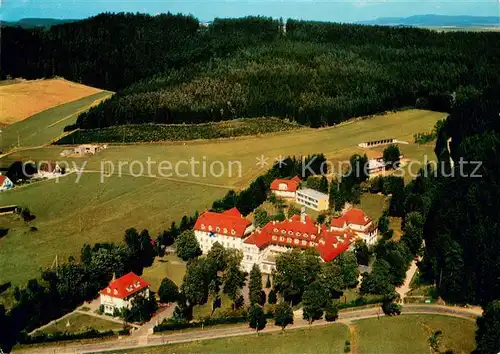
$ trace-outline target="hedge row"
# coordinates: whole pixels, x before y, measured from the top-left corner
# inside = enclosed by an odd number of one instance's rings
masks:
[[[298,124],[277,118],[247,118],[226,122],[199,124],[191,125],[185,124],[179,125],[157,124],[138,124],[106,127],[101,129],[96,129],[78,130],[64,137],[54,144],[111,143],[149,142],[160,141],[180,141],[202,139],[215,139],[254,135],[290,130],[300,128]]]
[[[95,329],[91,328],[83,332],[73,333],[66,332],[44,333],[43,332],[32,335],[21,336],[19,343],[23,344],[31,344],[62,341],[75,340],[88,339],[109,337],[115,334],[112,330],[104,331],[101,332]],[[123,334],[129,334],[125,332],[119,331]]]

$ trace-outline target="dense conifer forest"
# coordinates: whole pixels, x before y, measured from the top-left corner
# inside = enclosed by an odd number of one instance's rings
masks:
[[[87,20],[39,29],[6,28],[3,32],[2,49],[2,76],[33,78],[60,76],[94,86],[117,91],[117,95],[79,117],[77,126],[84,129],[126,124],[155,123],[201,123],[245,117],[275,116],[289,119],[314,127],[336,124],[349,118],[409,106],[448,111],[455,91],[462,86],[489,87],[500,81],[498,66],[500,59],[500,35],[496,33],[441,33],[420,29],[354,25],[290,20],[286,21],[260,17],[237,19],[216,19],[209,27],[203,27],[194,17],[178,15],[102,14]]]

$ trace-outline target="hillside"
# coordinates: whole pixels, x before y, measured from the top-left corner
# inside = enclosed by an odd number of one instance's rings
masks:
[[[373,25],[387,25],[396,26],[400,25],[426,27],[429,26],[452,26],[463,27],[474,26],[495,27],[500,26],[500,16],[457,16],[435,15],[427,14],[429,15],[416,15],[408,17],[383,17],[367,21],[359,21],[360,24]]]
[[[497,64],[500,60],[500,35],[496,33],[443,33],[413,28],[374,27],[288,20],[284,31],[284,22],[267,18],[217,19],[207,28],[200,28],[199,21],[193,17],[168,15],[155,16],[124,14],[103,14],[86,20],[52,27],[51,31],[59,35],[62,41],[56,42],[43,31],[24,32],[20,30],[8,31],[2,45],[9,54],[3,60],[7,73],[32,77],[58,75],[118,92],[116,96],[82,115],[73,128],[94,129],[118,125],[152,123],[163,124],[202,123],[243,118],[270,117],[287,118],[300,124],[315,127],[334,125],[351,118],[409,106],[448,112],[455,91],[461,86],[488,86],[500,80]],[[51,52],[31,52],[17,45],[18,38],[26,37],[38,46],[54,48]],[[97,26],[102,30],[97,35],[94,30]],[[127,28],[127,36],[123,35],[122,28]]]
[[[42,18],[23,18],[16,21],[3,21],[3,24],[9,26],[17,26],[28,29],[35,28],[41,28],[50,27],[56,25],[67,23],[79,21],[75,19],[64,19]]]

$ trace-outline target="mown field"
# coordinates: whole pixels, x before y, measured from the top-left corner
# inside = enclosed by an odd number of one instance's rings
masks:
[[[443,332],[439,344],[440,353],[450,349],[455,354],[469,353],[475,348],[474,338],[475,322],[470,320],[446,316],[432,315],[404,315],[396,317],[385,317],[355,321],[349,331],[346,325],[336,324],[305,329],[288,329],[283,332],[266,333],[258,335],[252,335],[192,342],[183,344],[175,344],[157,347],[149,347],[117,352],[121,353],[214,353],[343,353],[345,340],[350,340],[351,353],[410,354],[418,354],[431,352],[428,339],[431,334],[438,330]],[[271,322],[267,326],[274,326]]]
[[[62,79],[48,79],[44,80],[25,81],[23,80],[7,80],[0,83],[0,114],[0,122],[9,125],[25,119],[42,111],[101,92],[102,90]]]
[[[230,338],[201,341],[157,347],[143,348],[115,352],[118,353],[140,354],[151,353],[254,353],[284,354],[293,353],[343,353],[345,340],[348,339],[348,330],[346,326],[339,324],[333,324],[327,326],[299,329],[288,330],[271,333],[265,333],[234,337]],[[275,326],[271,322],[267,326]]]
[[[28,225],[11,217],[0,216],[0,226],[9,229],[8,235],[0,239],[0,283],[11,281],[16,285],[24,285],[26,281],[39,275],[39,268],[50,266],[57,255],[60,263],[72,255],[78,258],[82,244],[109,241],[118,243],[122,240],[125,229],[132,227],[139,229],[147,228],[154,237],[161,231],[169,227],[172,221],[178,222],[184,214],[192,215],[197,209],[201,211],[210,206],[212,201],[221,197],[226,193],[227,189],[200,186],[160,179],[142,177],[134,178],[130,176],[114,177],[101,184],[99,174],[90,173],[82,176],[78,184],[75,173],[62,178],[58,182],[54,180],[43,181],[2,193],[0,202],[4,205],[14,204],[27,206],[37,218],[30,223],[39,229],[31,232]]]
[[[14,124],[8,126],[1,131],[0,151],[6,151],[19,145],[22,147],[27,146],[37,146],[50,143],[63,134],[63,130],[66,125],[73,124],[80,113],[97,104],[103,100],[111,96],[112,92],[102,91],[98,92],[71,102],[58,105],[33,115]],[[45,96],[39,99],[43,101],[48,98]],[[19,108],[25,104],[19,103]],[[1,87],[9,87],[10,85]]]
[[[119,330],[123,328],[122,324],[110,321],[104,319],[89,315],[80,313],[74,313],[66,317],[47,327],[46,327],[39,331],[48,334],[50,333],[61,332],[75,333],[83,331],[89,328],[92,328],[100,331],[113,330]]]
[[[32,223],[39,231],[29,231],[29,227],[20,222],[13,225],[4,219],[0,219],[1,226],[11,228],[8,235],[0,240],[0,282],[11,281],[16,284],[24,284],[28,279],[38,276],[40,267],[50,266],[57,254],[60,261],[71,255],[78,257],[82,244],[106,241],[119,242],[128,227],[148,228],[153,236],[186,214],[191,215],[197,210],[202,211],[232,188],[246,187],[248,183],[271,167],[275,158],[280,156],[309,154],[321,152],[333,161],[344,161],[354,153],[380,154],[384,148],[369,150],[357,148],[359,142],[391,137],[410,142],[414,133],[430,130],[443,113],[418,110],[408,110],[344,124],[334,127],[315,130],[310,128],[255,137],[215,141],[199,141],[159,144],[114,145],[91,157],[83,159],[64,159],[80,167],[86,163],[85,170],[90,172],[83,175],[77,184],[75,174],[60,179],[58,183],[54,180],[35,183],[2,193],[1,204],[15,204],[27,206],[37,217]],[[59,145],[15,152],[0,160],[0,167],[6,167],[16,160],[48,160],[61,161],[60,152],[65,148]],[[411,144],[399,146],[406,157],[421,161],[423,153],[432,153],[432,147]],[[178,174],[172,168],[173,178],[164,178],[159,175],[158,166],[161,161],[169,161],[174,165],[180,161],[187,161],[179,165]],[[377,205],[382,205],[383,199],[363,201],[372,217],[377,218]],[[151,173],[156,177],[134,177],[129,174],[140,174],[140,164],[144,169],[142,175],[148,175],[147,164],[148,158],[157,164],[151,164]],[[220,172],[220,166],[216,161],[221,161],[225,168],[225,173],[219,177],[211,175],[209,166],[215,162],[214,172]],[[101,179],[101,165],[108,174],[114,167],[114,175]],[[191,166],[186,163],[192,158],[198,161],[193,175]],[[266,159],[263,165],[255,166],[262,155]],[[122,177],[118,176],[120,162],[122,162]],[[203,160],[207,167],[203,178]],[[228,161],[233,161],[231,174]]]
[[[435,332],[439,330],[443,333],[439,342],[439,352],[443,353],[448,350],[456,354],[463,354],[472,352],[475,347],[475,333],[476,325],[474,321],[455,317],[435,315],[405,315],[396,317],[387,317],[359,320],[354,323],[356,338],[357,353],[381,354],[390,353],[400,353],[417,354],[430,352],[428,339]]]

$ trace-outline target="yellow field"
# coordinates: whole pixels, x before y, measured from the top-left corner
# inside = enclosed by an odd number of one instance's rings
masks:
[[[47,80],[23,81],[5,85],[0,85],[0,123],[4,125],[9,125],[27,118],[40,112],[56,106],[82,98],[103,91],[99,89],[60,79],[51,79]]]

